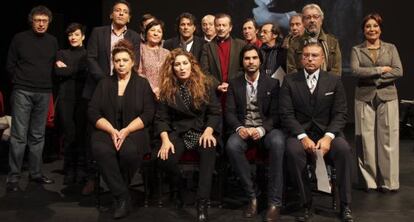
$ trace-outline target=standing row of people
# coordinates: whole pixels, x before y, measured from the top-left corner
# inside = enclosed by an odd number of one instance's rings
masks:
[[[337,169],[341,204],[342,221],[353,221],[349,206],[351,202],[351,152],[342,132],[346,122],[346,98],[340,78],[341,70],[341,54],[338,41],[322,30],[323,13],[318,5],[310,4],[303,7],[302,16],[291,18],[292,36],[283,43],[277,24],[265,23],[258,32],[254,21],[247,20],[244,27],[248,43],[231,37],[232,21],[228,14],[217,14],[213,20],[216,34],[212,40],[211,15],[204,17],[202,23],[206,34],[204,39],[195,36],[195,17],[187,12],[178,17],[178,36],[163,42],[163,23],[154,17],[146,24],[142,37],[126,26],[130,20],[131,9],[127,1],[121,0],[114,3],[110,16],[112,25],[94,28],[89,39],[87,50],[83,49],[84,29],[80,24],[71,24],[66,31],[72,48],[57,52],[57,40],[46,32],[53,15],[45,6],[34,7],[28,17],[33,29],[15,35],[10,47],[7,67],[13,81],[12,106],[12,123],[10,157],[10,173],[7,180],[7,191],[17,191],[24,151],[27,143],[30,151],[30,177],[34,182],[49,184],[54,182],[42,174],[40,170],[44,138],[45,119],[52,86],[52,68],[62,81],[59,90],[61,121],[64,131],[65,167],[67,173],[66,182],[74,181],[77,159],[81,152],[76,150],[81,121],[74,120],[71,116],[76,116],[83,101],[77,99],[81,94],[88,106],[90,145],[94,158],[101,169],[103,177],[114,195],[115,207],[114,218],[121,218],[128,214],[130,202],[126,181],[129,173],[137,169],[144,153],[150,150],[150,126],[155,115],[153,130],[160,142],[157,151],[161,167],[171,174],[173,183],[177,189],[181,188],[178,160],[185,149],[197,149],[200,155],[200,174],[197,198],[197,217],[199,221],[207,220],[206,202],[210,194],[216,146],[225,146],[231,164],[240,178],[249,198],[249,203],[243,215],[252,218],[257,212],[257,200],[247,161],[243,155],[250,144],[259,144],[270,150],[269,204],[265,220],[276,221],[279,217],[283,184],[283,157],[286,150],[289,169],[297,184],[304,209],[302,220],[310,220],[312,202],[305,172],[307,158],[312,158],[318,150],[333,160]],[[356,133],[362,137],[364,155],[360,157],[359,164],[369,189],[398,190],[398,121],[395,117],[398,110],[395,80],[403,74],[396,46],[380,41],[382,18],[377,14],[370,14],[364,19],[363,28],[366,41],[352,50],[351,68],[359,79],[356,96]],[[271,77],[280,68],[288,73],[280,89],[280,82]],[[225,144],[220,144],[222,131],[229,137]],[[375,157],[376,142],[380,153],[378,163]],[[299,17],[303,20],[304,32],[300,30]],[[222,112],[225,120],[223,131]]]

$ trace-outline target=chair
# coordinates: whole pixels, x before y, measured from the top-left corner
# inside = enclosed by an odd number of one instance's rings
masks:
[[[150,187],[151,182],[150,178],[153,167],[152,159],[151,157],[151,153],[146,153],[143,157],[143,162],[139,170],[142,176],[143,182],[142,184],[137,184],[131,185],[131,181],[134,175],[133,176],[132,172],[127,172],[127,176],[126,176],[128,179],[127,183],[130,184],[130,187],[143,186],[144,188],[144,207],[148,207],[149,205]],[[101,194],[104,193],[100,185],[101,181],[101,173],[100,169],[98,169],[95,175],[95,189],[94,195],[95,193],[96,206],[99,210],[101,207]],[[93,165],[97,165],[95,160]]]
[[[182,173],[182,175],[192,177],[194,173],[199,171],[199,153],[195,150],[185,150],[181,157],[179,161],[179,165]],[[224,179],[224,170],[221,166],[223,165],[221,155],[217,153],[218,157],[216,159],[216,169],[215,171],[217,184],[216,185],[218,188],[217,194],[218,204],[218,208],[222,208],[223,204],[223,190],[222,190]],[[163,203],[161,199],[162,197],[162,193],[163,177],[165,176],[163,172],[157,172],[158,180],[158,194],[159,198],[158,203],[158,207],[163,207]],[[211,207],[211,199],[208,202],[208,207]],[[186,180],[187,184],[185,185],[191,185],[188,180]],[[213,181],[215,179],[213,174]],[[214,187],[214,181],[212,185]]]
[[[311,183],[313,187],[312,191],[315,192],[323,194],[328,195],[331,197],[331,206],[332,210],[337,210],[337,192],[336,173],[336,169],[333,164],[326,162],[326,164],[328,175],[329,180],[331,188],[331,193],[327,193],[322,191],[317,190],[317,181],[315,173],[315,166],[312,164],[308,164],[307,167],[308,173]]]

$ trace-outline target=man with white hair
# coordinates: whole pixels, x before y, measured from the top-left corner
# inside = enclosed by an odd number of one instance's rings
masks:
[[[289,47],[287,55],[287,73],[294,73],[299,71],[304,68],[301,63],[302,53],[303,46],[307,44],[307,43],[316,42],[320,43],[323,47],[323,49],[325,60],[321,68],[324,71],[330,72],[341,76],[342,63],[341,54],[339,43],[337,39],[333,35],[325,33],[322,28],[324,14],[320,7],[316,4],[308,4],[303,7],[302,11],[303,19],[303,23],[305,27],[305,33],[301,37],[296,39],[292,41]]]

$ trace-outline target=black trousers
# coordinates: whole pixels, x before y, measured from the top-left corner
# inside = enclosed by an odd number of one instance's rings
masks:
[[[87,106],[84,100],[66,99],[59,99],[57,102],[57,109],[59,120],[60,126],[63,136],[64,165],[64,170],[73,170],[77,167],[78,161],[84,161],[85,157],[85,146],[86,120],[86,112]]]
[[[135,144],[131,139],[127,137],[119,151],[115,150],[113,143],[111,143],[100,141],[92,141],[92,149],[93,155],[97,163],[101,170],[103,179],[108,186],[114,196],[119,199],[127,198],[129,194],[128,189],[128,183],[130,179],[129,177],[134,175],[136,171],[142,162],[142,156],[141,152],[138,152],[138,148],[139,144]]]
[[[196,150],[198,151],[200,159],[198,188],[197,195],[197,199],[209,199],[211,190],[212,179],[215,165],[216,153],[216,148],[214,147],[209,148],[197,147]],[[183,154],[186,149],[182,138],[175,133],[170,133],[169,136],[170,141],[173,143],[175,150],[175,155],[170,152],[167,160],[158,159],[158,166],[167,173],[168,173],[171,178],[173,185],[180,188],[179,182],[180,184],[181,173],[178,164],[182,154]]]
[[[347,142],[343,137],[337,137],[332,141],[330,151],[325,156],[328,160],[332,161],[336,169],[337,180],[341,204],[351,204],[351,169],[352,159],[351,148]],[[290,175],[293,176],[296,182],[300,193],[302,204],[306,205],[312,203],[311,188],[310,190],[309,177],[306,168],[308,158],[314,158],[313,156],[305,151],[300,141],[297,138],[291,137],[286,140],[287,165],[288,164]]]

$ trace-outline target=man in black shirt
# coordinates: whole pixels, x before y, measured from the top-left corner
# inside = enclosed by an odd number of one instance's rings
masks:
[[[55,182],[41,174],[42,155],[45,135],[46,118],[52,89],[52,72],[58,45],[55,37],[47,33],[48,26],[52,19],[52,13],[46,6],[37,6],[32,9],[28,17],[32,29],[16,34],[11,42],[8,54],[7,69],[11,77],[13,85],[13,89],[11,97],[12,119],[9,158],[10,171],[7,180],[7,191],[11,192],[19,190],[18,182],[20,178],[21,168],[25,151],[26,144],[29,148],[30,174],[30,180],[42,184],[50,184]]]

